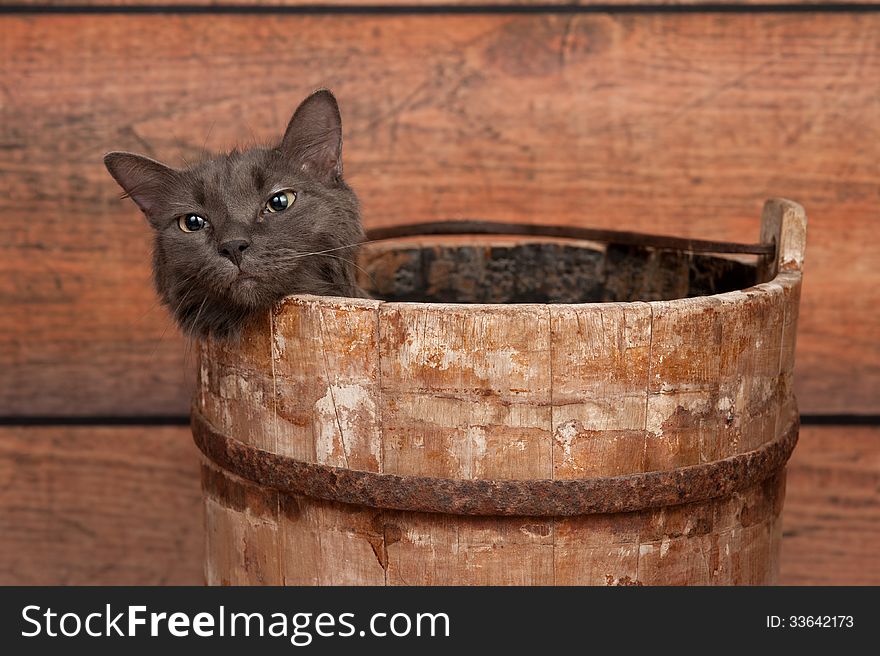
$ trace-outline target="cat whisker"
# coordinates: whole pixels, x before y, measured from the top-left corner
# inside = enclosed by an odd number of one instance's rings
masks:
[[[181,298],[174,308],[171,314],[175,319],[180,316],[180,312],[192,294],[195,288],[190,288]],[[158,346],[164,338],[169,326],[166,326],[156,346],[158,350]],[[205,301],[208,300],[206,296]]]
[[[157,339],[153,347],[153,348],[148,357],[149,360],[152,360],[155,356],[159,348],[162,344],[167,333],[171,323],[167,323],[165,327],[160,335],[158,341]]]
[[[208,152],[207,145],[212,132],[214,127],[216,123],[215,119],[211,124],[206,134],[203,146],[202,151],[207,154]]]
[[[184,365],[186,366],[192,361],[191,359],[194,345],[198,339],[188,334],[185,344],[184,357]],[[197,328],[199,319],[208,299],[207,295],[203,300],[203,301],[197,313],[195,318],[192,322],[192,326]]]
[[[333,258],[347,263],[351,265],[366,275],[371,281],[371,282],[375,282],[370,272],[365,269],[354,262],[345,258],[338,256],[334,255],[330,255],[323,252],[316,253],[311,254],[313,255]]]
[[[360,245],[361,244],[354,244],[350,245],[346,245],[323,250],[319,251],[304,253],[298,253],[294,259],[315,255],[319,255],[350,248]],[[360,242],[363,243],[371,243],[369,242]]]
[[[143,324],[147,318],[149,316],[158,310],[161,304],[160,300],[156,299],[151,302],[143,313],[135,319],[129,322],[127,328],[132,329]]]
[[[250,134],[250,143],[251,147],[255,147],[258,143],[258,141],[252,127],[251,123],[248,121],[246,123],[248,130]]]
[[[319,251],[302,253],[295,251],[292,249],[283,249],[278,252],[283,254],[287,251],[293,252],[294,256],[289,259],[293,260],[316,255],[320,255],[332,252],[356,247],[367,244],[374,243],[381,240],[365,240],[352,244],[344,245]]]

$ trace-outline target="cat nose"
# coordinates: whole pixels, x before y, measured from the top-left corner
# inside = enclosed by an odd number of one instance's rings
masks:
[[[238,266],[240,266],[243,252],[250,246],[250,243],[245,240],[239,239],[227,241],[221,244],[218,249],[219,253],[229,259]]]

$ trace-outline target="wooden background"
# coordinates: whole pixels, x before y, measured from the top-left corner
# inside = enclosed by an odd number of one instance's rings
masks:
[[[880,242],[880,10],[871,4],[729,2],[720,11],[686,1],[634,7],[626,0],[561,7],[502,1],[335,2],[301,12],[296,0],[193,1],[151,0],[0,0],[0,422],[0,583],[183,583],[200,581],[201,524],[195,452],[182,425],[192,384],[192,353],[158,306],[149,279],[149,229],[131,201],[123,201],[100,160],[108,149],[132,149],[177,165],[210,149],[277,139],[298,101],[316,87],[329,86],[340,98],[345,129],[347,177],[361,197],[367,226],[462,217],[614,227],[712,239],[757,240],[760,207],[767,196],[787,196],[805,205],[810,221],[796,370],[800,408],[816,425],[805,428],[789,480],[782,580],[792,583],[880,583],[880,568],[872,557],[880,548]]]

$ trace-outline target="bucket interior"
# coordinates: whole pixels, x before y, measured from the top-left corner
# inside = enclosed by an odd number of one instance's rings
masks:
[[[718,256],[641,246],[627,246],[568,240],[468,236],[395,239],[363,245],[359,258],[361,286],[375,298],[390,301],[465,303],[568,303],[654,301],[714,294],[750,287],[757,283],[757,267],[747,256]]]

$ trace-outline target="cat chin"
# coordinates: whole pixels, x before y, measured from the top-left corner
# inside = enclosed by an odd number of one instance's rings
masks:
[[[177,315],[175,319],[182,332],[190,338],[198,339],[207,337],[227,341],[237,339],[244,328],[255,314],[255,309],[231,298],[214,298],[204,304],[200,304],[197,311]]]
[[[268,305],[265,295],[262,291],[260,281],[252,277],[247,277],[236,280],[227,291],[227,296],[229,301],[243,307],[253,310],[262,309]]]

